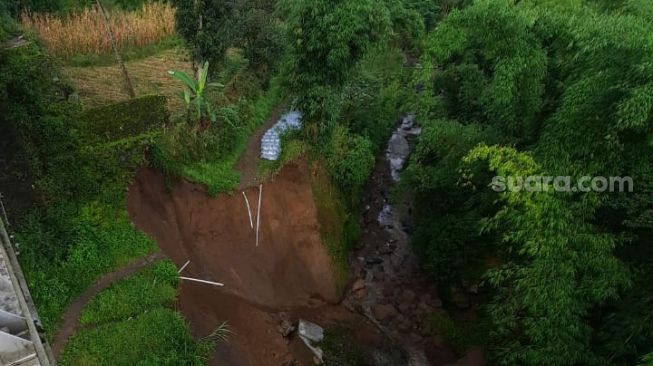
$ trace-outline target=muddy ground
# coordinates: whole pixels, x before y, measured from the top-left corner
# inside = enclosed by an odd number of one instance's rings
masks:
[[[167,190],[163,176],[150,169],[141,170],[129,191],[128,210],[135,225],[153,237],[158,243],[162,251],[180,267],[189,259],[190,264],[181,275],[224,283],[224,288],[190,282],[182,282],[178,306],[189,321],[197,337],[205,336],[226,320],[232,332],[229,343],[218,345],[212,365],[240,365],[273,366],[312,363],[312,357],[306,354],[302,347],[294,347],[292,341],[283,337],[279,328],[284,318],[293,322],[301,317],[326,326],[342,321],[352,325],[369,341],[375,341],[376,330],[360,316],[338,305],[341,296],[337,291],[329,254],[320,241],[316,209],[306,166],[302,161],[285,166],[277,177],[263,185],[259,242],[256,247],[256,230],[251,227],[247,206],[243,193],[248,197],[255,227],[259,187],[250,188],[230,195],[223,194],[216,198],[209,197],[203,188],[183,181],[175,182],[171,190]]]

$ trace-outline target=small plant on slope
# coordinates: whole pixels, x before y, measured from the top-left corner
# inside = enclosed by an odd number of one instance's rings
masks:
[[[167,71],[170,75],[184,83],[185,89],[179,94],[186,103],[187,111],[187,121],[190,123],[193,118],[202,130],[208,126],[208,122],[216,123],[219,118],[233,125],[233,121],[236,119],[235,112],[232,108],[221,107],[216,110],[209,99],[208,93],[210,90],[224,87],[224,85],[216,82],[207,82],[209,63],[205,62],[203,66],[198,72],[197,81],[184,72],[180,71]],[[194,114],[190,113],[194,108]]]

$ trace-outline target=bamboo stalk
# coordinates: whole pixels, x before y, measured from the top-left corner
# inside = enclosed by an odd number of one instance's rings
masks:
[[[96,0],[97,5],[103,17],[107,35],[111,43],[112,48],[117,62],[122,72],[123,78],[125,84],[125,88],[131,98],[135,98],[136,96],[132,83],[125,65],[117,47],[114,35],[109,21],[109,17],[107,13],[100,0]]]

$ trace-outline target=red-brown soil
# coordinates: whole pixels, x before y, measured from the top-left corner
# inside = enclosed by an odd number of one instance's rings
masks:
[[[128,210],[135,225],[153,237],[164,252],[180,267],[189,259],[191,263],[181,275],[225,283],[223,288],[189,282],[182,283],[178,306],[190,323],[195,334],[200,337],[210,334],[222,321],[227,321],[232,332],[229,343],[217,345],[212,365],[233,365],[274,366],[309,363],[294,349],[300,350],[278,332],[281,316],[294,320],[301,317],[325,326],[341,321],[357,325],[361,334],[377,334],[361,318],[336,304],[339,298],[330,257],[319,236],[319,225],[308,169],[302,161],[285,166],[275,179],[264,184],[262,197],[259,246],[256,246],[256,215],[258,199],[258,186],[244,190],[249,200],[255,229],[251,228],[246,204],[242,192],[210,198],[202,187],[183,181],[174,182],[171,189],[167,191],[164,178],[154,170],[144,169],[139,172],[129,192]]]
[[[129,193],[128,210],[135,225],[152,236],[158,243],[164,253],[180,266],[189,260],[188,272],[199,278],[225,283],[224,291],[238,296],[255,304],[269,308],[312,306],[324,301],[332,303],[339,301],[335,281],[331,268],[331,259],[319,236],[317,213],[305,168],[294,163],[284,168],[276,179],[263,185],[260,221],[259,243],[256,247],[256,220],[258,197],[258,187],[245,190],[250,203],[255,229],[251,228],[245,199],[240,192],[231,195],[223,194],[216,198],[210,198],[202,188],[184,181],[177,182],[170,192],[166,191],[163,177],[152,170],[145,169],[140,172]]]

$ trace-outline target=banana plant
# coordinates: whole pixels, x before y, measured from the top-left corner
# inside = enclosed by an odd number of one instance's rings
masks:
[[[202,68],[199,70],[197,80],[191,77],[183,71],[168,71],[169,75],[177,79],[183,83],[185,87],[183,91],[179,93],[180,97],[184,100],[187,110],[187,118],[190,123],[191,115],[191,110],[194,109],[194,113],[195,119],[201,127],[206,127],[208,121],[213,123],[217,122],[218,118],[222,118],[230,124],[234,122],[232,118],[225,118],[233,116],[230,108],[220,108],[215,110],[207,96],[207,91],[218,88],[224,88],[223,84],[215,82],[207,82],[209,63],[205,62]]]

